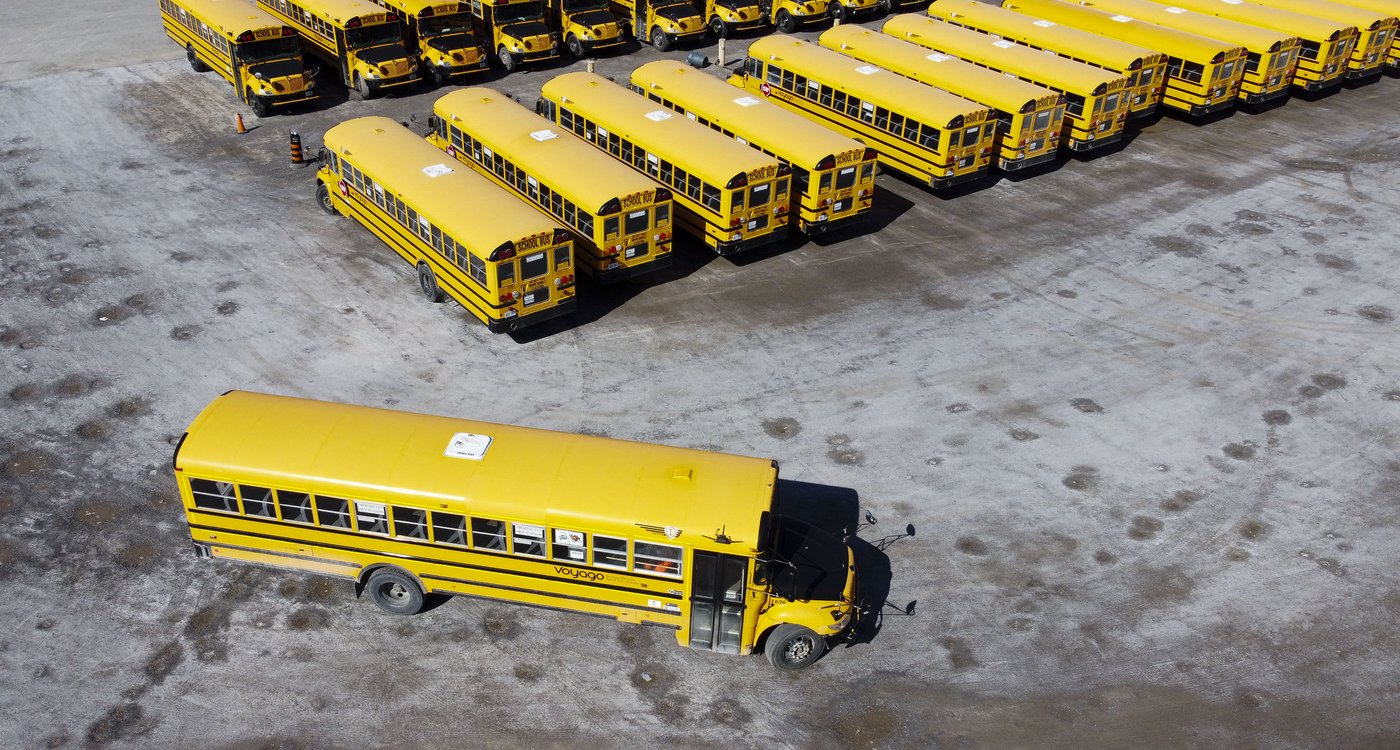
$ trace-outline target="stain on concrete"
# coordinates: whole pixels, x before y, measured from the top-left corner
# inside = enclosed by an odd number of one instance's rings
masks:
[[[1281,426],[1290,424],[1292,420],[1292,416],[1288,411],[1280,409],[1265,411],[1261,417],[1267,425],[1274,426]]]
[[[1222,448],[1222,452],[1229,458],[1240,461],[1248,461],[1253,459],[1256,454],[1256,447],[1247,443],[1229,443]]]
[[[1184,512],[1201,499],[1200,493],[1190,490],[1180,490],[1160,503],[1160,507],[1167,512],[1178,513]]]
[[[1357,307],[1355,312],[1360,316],[1375,323],[1391,323],[1394,319],[1394,314],[1392,310],[1384,306],[1374,304]]]
[[[965,554],[976,556],[985,556],[988,552],[987,546],[980,538],[973,536],[965,536],[957,539],[954,545],[956,549]]]
[[[1062,484],[1067,488],[1078,491],[1090,491],[1096,489],[1099,485],[1099,474],[1096,468],[1088,466],[1076,466],[1062,480]]]
[[[801,430],[801,425],[796,419],[785,417],[775,418],[761,422],[762,429],[771,437],[785,440],[796,436]]]
[[[1130,539],[1141,541],[1153,539],[1165,526],[1160,519],[1148,516],[1134,516],[1127,533]]]
[[[1105,409],[1092,399],[1080,397],[1071,399],[1070,403],[1073,408],[1082,413],[1089,414],[1103,414]]]

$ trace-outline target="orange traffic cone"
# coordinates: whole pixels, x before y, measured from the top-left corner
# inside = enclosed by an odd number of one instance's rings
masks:
[[[236,134],[244,134],[248,132],[243,120],[241,113],[236,113],[235,119],[236,129]]]

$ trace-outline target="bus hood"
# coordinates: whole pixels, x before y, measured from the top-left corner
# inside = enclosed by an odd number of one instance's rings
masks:
[[[476,41],[473,35],[465,33],[452,33],[429,38],[426,43],[429,47],[445,54],[449,54],[455,51],[471,50],[476,47]]]
[[[595,9],[580,12],[573,15],[573,19],[580,24],[595,29],[605,29],[611,25],[616,26],[616,19],[611,12],[603,9]]]
[[[304,86],[306,80],[310,78],[305,73],[303,62],[298,59],[284,59],[253,64],[248,67],[248,73],[257,79],[273,85],[276,90],[298,90]],[[279,81],[283,87],[278,87]]]
[[[680,23],[684,21],[699,19],[699,15],[694,7],[687,3],[674,3],[666,5],[658,6],[654,8],[655,12],[659,15],[670,20]]]
[[[548,49],[551,44],[549,27],[542,21],[534,20],[511,23],[503,28],[503,31],[518,39],[525,45],[527,50],[537,50]]]
[[[369,63],[380,64],[397,60],[405,60],[408,56],[403,46],[399,44],[386,44],[358,50],[357,55],[359,59]]]

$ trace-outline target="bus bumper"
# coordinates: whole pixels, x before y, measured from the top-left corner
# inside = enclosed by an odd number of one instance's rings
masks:
[[[997,167],[1004,171],[1016,171],[1047,162],[1055,159],[1058,155],[1055,149],[1033,157],[1017,159],[1002,159]]]
[[[1372,66],[1364,68],[1352,69],[1347,70],[1344,77],[1347,81],[1356,81],[1380,75],[1383,71],[1383,66],[1379,64],[1373,64]]]
[[[1199,117],[1226,109],[1235,106],[1236,101],[1233,97],[1208,105],[1191,105],[1188,111],[1190,116]]]
[[[283,107],[301,104],[317,100],[319,98],[315,93],[314,89],[307,89],[300,92],[272,97],[268,97],[273,107]]]
[[[716,252],[722,256],[730,255],[768,245],[786,238],[787,234],[787,228],[780,229],[759,237],[742,240],[719,241],[715,247]]]
[[[653,259],[647,262],[631,266],[619,266],[615,268],[591,270],[591,277],[596,284],[603,285],[616,283],[673,266],[673,254],[669,252],[663,255],[658,255]]]
[[[561,302],[553,307],[540,311],[493,320],[487,323],[488,330],[493,333],[502,333],[514,331],[558,317],[576,312],[577,302],[576,296],[569,299]]]
[[[618,37],[611,39],[587,40],[579,40],[585,54],[590,54],[600,51],[623,47],[625,40],[620,34]]]
[[[420,80],[418,74],[410,74],[399,78],[387,79],[370,79],[366,77],[367,85],[372,92],[377,92],[391,90],[409,86]]]
[[[1239,97],[1247,104],[1253,105],[1283,97],[1288,94],[1288,88],[1285,86],[1274,90],[1255,93],[1246,94],[1242,91],[1243,96]]]
[[[934,177],[930,179],[929,184],[932,189],[942,189],[961,184],[985,178],[990,172],[990,164],[980,169],[949,177]]]
[[[484,56],[478,61],[470,64],[447,66],[436,66],[440,69],[446,68],[446,77],[451,78],[468,75],[474,73],[485,71],[489,68],[490,60],[488,56]]]
[[[1304,82],[1300,87],[1304,90],[1310,92],[1314,92],[1340,85],[1344,81],[1340,75],[1330,79],[1324,79]]]
[[[798,218],[798,227],[801,232],[808,235],[824,233],[834,228],[843,228],[847,226],[856,224],[867,215],[870,209],[869,205],[835,218],[822,218],[820,214],[815,218],[810,220],[802,218]]]
[[[1082,152],[1091,150],[1114,143],[1122,139],[1124,133],[1120,132],[1100,138],[1095,138],[1091,140],[1085,139],[1070,139],[1067,146],[1072,150],[1078,152]]]

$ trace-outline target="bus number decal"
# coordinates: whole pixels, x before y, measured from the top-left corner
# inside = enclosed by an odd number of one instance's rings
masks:
[[[556,573],[562,576],[567,576],[579,580],[585,580],[591,582],[598,582],[604,580],[604,574],[596,571],[582,570],[565,566],[556,565],[555,568]]]

